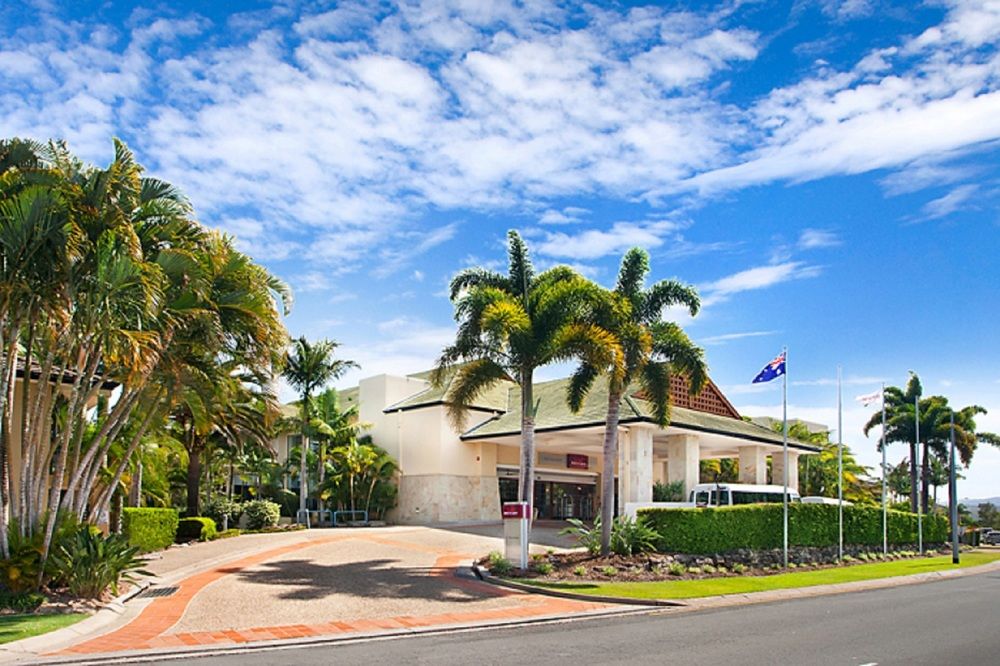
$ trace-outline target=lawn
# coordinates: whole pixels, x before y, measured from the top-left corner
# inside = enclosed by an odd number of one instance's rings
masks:
[[[900,560],[762,576],[742,576],[670,581],[644,582],[583,582],[577,583],[555,582],[550,583],[527,579],[518,580],[526,584],[576,593],[642,599],[684,599],[727,594],[735,594],[868,580],[976,566],[1000,559],[1000,552],[962,553],[960,565],[953,565],[949,556]]]
[[[6,643],[42,634],[69,626],[87,617],[86,613],[74,613],[76,614],[24,615],[0,615],[0,644]]]

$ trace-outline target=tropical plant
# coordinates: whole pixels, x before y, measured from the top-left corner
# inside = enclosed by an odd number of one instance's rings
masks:
[[[834,498],[838,497],[838,476],[841,463],[843,471],[843,499],[858,503],[874,503],[876,499],[871,486],[865,482],[865,477],[871,474],[871,469],[858,463],[848,445],[844,445],[838,462],[838,443],[830,441],[830,433],[826,431],[812,431],[802,422],[796,421],[789,424],[789,436],[794,439],[811,444],[819,448],[819,453],[800,456],[798,461],[799,475],[799,492],[804,496],[816,496]],[[774,431],[781,431],[783,426],[780,422],[773,425]]]
[[[324,339],[311,344],[304,336],[294,340],[287,356],[283,376],[300,395],[300,418],[302,426],[302,448],[308,448],[311,426],[315,412],[313,398],[317,390],[340,377],[351,368],[359,367],[353,361],[334,358],[338,343]],[[299,490],[299,507],[300,521],[305,512],[308,489],[307,474],[307,456],[300,456]]]
[[[24,539],[42,533],[39,586],[61,515],[103,523],[124,482],[148,433],[155,432],[196,373],[219,361],[262,375],[274,365],[287,337],[277,312],[276,299],[287,301],[287,288],[232,247],[232,241],[195,223],[189,202],[170,184],[145,176],[128,149],[116,140],[114,160],[105,168],[90,167],[71,155],[62,143],[39,144],[18,139],[0,142],[0,419],[6,425],[0,433],[0,458],[20,461],[20,466],[0,465],[0,558],[9,555],[7,520]],[[21,383],[19,409],[11,399],[15,382]]]
[[[450,294],[458,326],[455,342],[443,349],[431,379],[438,387],[451,379],[446,395],[448,411],[457,428],[462,429],[468,407],[486,392],[505,383],[520,387],[521,442],[518,496],[520,501],[533,505],[535,453],[535,415],[538,407],[533,396],[533,379],[536,369],[556,361],[567,360],[587,349],[598,352],[603,349],[595,343],[598,337],[605,336],[583,320],[587,309],[598,295],[596,286],[568,267],[559,266],[537,274],[533,268],[527,246],[515,230],[508,233],[508,272],[504,274],[482,268],[469,268],[458,273],[451,281]]]
[[[109,588],[114,595],[118,593],[121,580],[131,582],[135,580],[137,575],[153,575],[141,568],[144,564],[138,547],[130,545],[125,537],[118,534],[102,535],[96,528],[81,526],[72,537],[59,543],[53,555],[54,581],[67,587],[74,596],[99,599]]]
[[[668,483],[658,482],[654,483],[652,495],[654,502],[681,502],[685,501],[685,490],[683,481],[676,481]]]
[[[601,376],[607,380],[608,393],[603,446],[603,460],[601,492],[602,554],[607,554],[612,547],[612,526],[614,499],[614,470],[618,455],[618,432],[622,399],[633,384],[637,384],[642,396],[652,407],[654,421],[664,428],[669,422],[671,376],[676,373],[686,376],[691,395],[699,394],[708,378],[702,350],[694,344],[676,323],[663,321],[662,314],[665,307],[684,306],[693,317],[701,306],[696,290],[675,280],[662,280],[646,289],[645,282],[650,270],[648,253],[640,248],[632,248],[623,258],[615,288],[592,309],[588,334],[593,336],[592,343],[606,346],[604,357],[585,348],[580,366],[571,377],[568,390],[568,401],[572,410],[578,411],[597,379]]]
[[[610,551],[618,555],[628,556],[653,550],[658,534],[644,523],[625,516],[619,516],[613,519],[611,531],[611,547]],[[603,547],[602,538],[601,517],[597,516],[591,528],[579,519],[568,519],[569,526],[562,529],[559,534],[575,536],[578,545],[584,548],[593,555],[602,554]]]
[[[356,511],[363,506],[370,518],[381,518],[387,510],[395,506],[396,490],[395,477],[399,469],[398,464],[385,450],[371,443],[370,437],[357,438],[352,436],[346,443],[332,449],[330,453],[329,474],[321,487],[322,497],[335,503],[338,509]]]

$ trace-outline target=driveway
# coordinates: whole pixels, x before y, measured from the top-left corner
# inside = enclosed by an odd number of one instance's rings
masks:
[[[559,599],[498,589],[459,572],[459,567],[490,551],[502,549],[501,525],[455,525],[440,527],[399,527],[320,530],[248,536],[168,549],[147,566],[158,578],[151,590],[128,602],[120,619],[96,632],[49,645],[47,654],[63,656],[198,646],[219,646],[297,638],[390,632],[426,627],[467,625],[598,612],[609,608],[599,603]],[[554,525],[540,525],[535,528],[536,550],[570,545]]]

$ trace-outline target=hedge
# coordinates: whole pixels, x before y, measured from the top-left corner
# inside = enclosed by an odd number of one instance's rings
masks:
[[[202,541],[208,541],[214,539],[217,533],[215,521],[211,518],[205,517],[193,517],[191,518],[184,518],[179,521],[176,539],[179,542],[195,540]]]
[[[248,502],[243,505],[243,514],[246,518],[246,528],[250,530],[259,530],[274,526],[278,524],[280,517],[280,505],[276,503],[265,500],[254,500]]]
[[[145,508],[125,507],[122,513],[122,532],[127,537],[130,544],[137,547],[144,552],[162,550],[175,542],[179,521],[178,512],[171,508]]]
[[[781,548],[783,539],[782,518],[782,504],[760,504],[743,506],[690,509],[640,509],[639,516],[659,534],[656,547],[658,551],[698,554],[718,554],[741,549],[759,550]],[[789,546],[832,547],[838,543],[838,507],[834,505],[806,504],[789,504]],[[860,506],[844,506],[844,544],[882,546],[882,513],[880,507]],[[894,546],[917,544],[917,514],[889,510],[888,515],[888,542]],[[928,515],[923,518],[924,543],[930,544],[946,542],[948,537],[948,521],[943,515]]]

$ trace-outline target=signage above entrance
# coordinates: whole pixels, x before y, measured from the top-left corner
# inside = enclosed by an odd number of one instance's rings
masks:
[[[579,454],[566,454],[566,467],[569,469],[585,470],[589,469],[589,460],[588,456]]]

